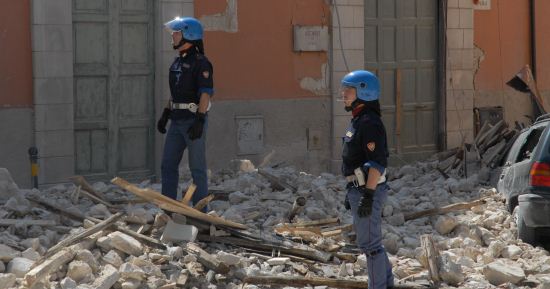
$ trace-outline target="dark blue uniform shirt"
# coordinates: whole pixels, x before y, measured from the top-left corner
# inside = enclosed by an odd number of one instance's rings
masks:
[[[199,104],[201,93],[208,93],[211,97],[213,94],[213,67],[207,57],[199,53],[196,50],[192,49],[185,54],[176,58],[170,67],[169,78],[170,91],[173,103],[192,103]],[[194,114],[187,110],[178,109],[171,112],[171,119],[193,118]]]
[[[386,130],[380,116],[374,112],[364,108],[359,114],[352,119],[350,126],[346,132],[346,134],[343,138],[343,151],[342,158],[343,162],[342,169],[343,176],[353,175],[356,168],[361,167],[376,168],[382,175],[387,165],[387,159],[389,155],[387,144]]]

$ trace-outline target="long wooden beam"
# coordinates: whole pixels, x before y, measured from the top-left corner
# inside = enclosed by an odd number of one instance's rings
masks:
[[[160,193],[148,188],[143,189],[131,184],[122,178],[115,177],[111,182],[136,195],[156,205],[165,210],[173,212],[208,222],[215,225],[224,225],[239,229],[247,229],[246,226],[238,223],[226,220],[222,218],[205,214],[195,209],[185,205],[175,200],[165,196]]]

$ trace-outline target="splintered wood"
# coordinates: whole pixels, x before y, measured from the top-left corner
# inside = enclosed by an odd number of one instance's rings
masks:
[[[242,229],[246,229],[247,227],[241,224],[223,219],[223,218],[205,214],[197,210],[182,203],[165,196],[151,189],[143,189],[131,184],[123,179],[116,177],[111,182],[136,195],[156,205],[165,210],[191,217],[214,224],[226,225],[235,228]]]

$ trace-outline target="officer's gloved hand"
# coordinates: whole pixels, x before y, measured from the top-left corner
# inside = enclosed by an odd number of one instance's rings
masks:
[[[196,117],[197,115],[197,117],[192,125],[189,129],[188,131],[190,139],[193,140],[200,138],[202,136],[204,123],[205,121],[206,114],[204,113],[197,112]]]
[[[346,210],[351,210],[351,206],[349,200],[348,195],[346,194],[344,202],[344,206]]]
[[[366,186],[362,186],[358,188],[359,190],[363,195],[360,201],[357,213],[358,213],[359,217],[368,217],[372,214],[373,199],[375,191],[375,190],[364,187]]]
[[[170,114],[171,110],[169,108],[165,108],[160,118],[157,123],[157,129],[160,133],[165,134],[166,132],[166,126],[169,119]]]

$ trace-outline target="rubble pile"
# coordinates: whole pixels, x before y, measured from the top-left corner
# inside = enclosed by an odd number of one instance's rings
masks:
[[[494,124],[485,122],[471,144],[465,142],[462,146],[439,154],[440,163],[438,169],[443,173],[448,173],[454,170],[461,176],[466,176],[477,173],[481,168],[494,168],[500,166],[504,157],[511,147],[521,131],[522,127],[517,124],[515,129],[510,127],[502,120]]]
[[[267,285],[254,284],[252,277],[301,277],[366,282],[366,258],[353,243],[352,215],[343,206],[345,182],[341,177],[326,173],[316,176],[288,167],[255,168],[248,160],[233,161],[230,168],[210,176],[210,189],[215,199],[209,203],[209,216],[221,218],[248,226],[244,231],[225,225],[215,225],[190,217],[166,212],[115,185],[98,182],[88,186],[84,183],[59,185],[39,191],[18,189],[7,173],[0,174],[0,197],[4,197],[0,211],[0,288],[250,288],[272,288]],[[436,277],[442,285],[473,288],[522,287],[550,288],[550,256],[544,249],[526,244],[516,238],[516,225],[513,217],[507,212],[503,200],[489,184],[490,172],[487,167],[465,178],[457,178],[458,171],[441,172],[439,159],[436,158],[388,170],[389,193],[383,212],[383,241],[392,263],[397,284],[429,285]],[[438,276],[430,276],[428,255],[420,240],[428,234],[432,239],[437,252]],[[160,185],[145,181],[137,187],[160,191]],[[463,210],[437,211],[458,203],[464,203]],[[187,183],[180,188],[184,193]]]

